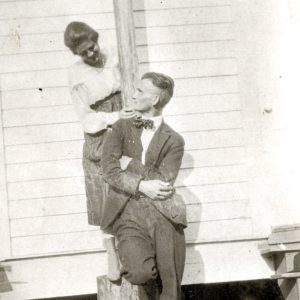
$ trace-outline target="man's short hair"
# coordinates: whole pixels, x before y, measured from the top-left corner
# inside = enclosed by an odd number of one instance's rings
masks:
[[[142,81],[144,79],[150,79],[153,85],[161,89],[161,92],[159,97],[159,101],[155,106],[156,109],[161,109],[165,107],[170,100],[173,95],[174,85],[174,81],[171,77],[161,73],[151,72],[147,72],[149,73],[145,73],[142,77]]]
[[[67,47],[75,54],[77,54],[77,50],[78,46],[86,42],[91,41],[98,42],[98,34],[95,30],[85,23],[83,22],[79,22],[76,21],[69,23],[65,30],[64,35],[64,42]]]

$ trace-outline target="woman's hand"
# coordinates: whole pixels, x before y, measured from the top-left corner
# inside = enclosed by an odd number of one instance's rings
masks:
[[[139,114],[135,111],[129,108],[125,108],[127,109],[121,109],[123,110],[119,111],[119,118],[121,119],[125,119],[134,117],[138,115]]]

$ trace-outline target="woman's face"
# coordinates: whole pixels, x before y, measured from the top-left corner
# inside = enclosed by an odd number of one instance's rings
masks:
[[[77,53],[82,59],[86,64],[97,67],[101,67],[103,64],[101,58],[100,48],[98,43],[94,41],[90,40],[84,42],[78,47],[77,52]]]

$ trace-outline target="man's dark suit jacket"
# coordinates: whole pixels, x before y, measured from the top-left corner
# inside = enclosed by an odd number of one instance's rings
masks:
[[[128,200],[132,197],[136,198],[145,197],[138,192],[139,182],[143,180],[159,179],[173,184],[177,176],[181,163],[184,151],[184,142],[183,138],[163,121],[155,133],[151,141],[145,157],[145,165],[141,163],[142,152],[143,150],[141,140],[142,128],[136,128],[133,123],[133,119],[121,119],[114,124],[111,131],[108,135],[104,144],[102,157],[103,175],[109,186],[108,196],[104,204],[103,211],[102,221],[100,225],[103,230],[108,229],[114,221],[121,213]],[[175,194],[167,200],[153,200],[148,198],[151,202],[163,215],[176,224],[181,224],[186,228],[186,210],[185,205],[180,195]],[[124,155],[132,158],[126,170],[122,170],[120,164],[119,159]]]

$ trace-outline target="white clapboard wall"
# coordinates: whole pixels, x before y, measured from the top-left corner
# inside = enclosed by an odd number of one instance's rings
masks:
[[[76,20],[85,21],[100,32],[100,44],[116,45],[116,39],[112,0],[0,0],[0,68],[1,83],[0,186],[4,201],[0,203],[1,219],[1,234],[7,241],[8,247],[1,251],[1,256],[15,260],[8,263],[15,271],[10,274],[12,282],[28,282],[27,290],[17,285],[16,290],[30,298],[48,297],[95,292],[96,288],[91,279],[105,272],[106,266],[101,237],[98,228],[88,225],[87,221],[83,174],[81,163],[83,138],[82,129],[73,111],[67,84],[67,68],[77,59],[63,45],[63,32],[68,22]],[[241,4],[231,0],[133,0],[137,47],[140,75],[148,71],[157,71],[171,75],[175,81],[175,95],[165,111],[165,120],[185,138],[186,148],[181,169],[176,183],[177,191],[186,199],[189,225],[186,230],[187,248],[187,262],[183,283],[216,282],[265,278],[271,271],[260,257],[255,239],[263,237],[253,232],[253,211],[259,211],[253,205],[253,198],[249,192],[249,135],[254,141],[249,120],[259,104],[248,97],[250,107],[240,96],[248,93],[247,72],[241,73],[241,62],[252,63],[248,59],[251,55],[236,41],[236,28],[244,22],[233,16],[237,10],[252,20],[252,16],[239,8]],[[77,265],[88,273],[85,280],[73,270]],[[44,269],[49,279],[47,287],[38,276]],[[264,16],[256,15],[256,20],[262,20]],[[63,281],[70,272],[74,275]],[[75,279],[81,280],[82,284],[78,286]],[[57,280],[52,276],[54,272],[58,274]],[[259,131],[258,124],[252,132]],[[35,259],[21,260],[25,257]]]
[[[102,247],[98,228],[87,224],[83,177],[81,162],[82,150],[82,129],[73,111],[67,85],[67,69],[76,59],[63,45],[63,30],[71,20],[85,21],[100,31],[100,43],[116,44],[112,1],[60,1],[36,0],[0,3],[0,39],[3,46],[0,51],[3,132],[6,163],[7,194],[10,220],[11,256],[25,256],[98,249]],[[166,121],[186,139],[186,151],[177,183],[178,191],[187,200],[189,226],[186,231],[187,241],[191,243],[240,239],[251,237],[251,218],[247,193],[247,182],[240,101],[237,80],[238,73],[234,50],[235,46],[230,0],[194,1],[147,1],[133,0],[140,74],[150,70],[167,73],[174,78],[176,86],[174,98],[166,110]]]
[[[231,0],[189,1],[136,1],[134,3],[134,12],[140,75],[148,71],[155,71],[165,73],[173,77],[175,81],[175,94],[165,111],[167,122],[186,139],[186,151],[177,183],[179,187],[177,192],[182,192],[188,204],[188,216],[189,226],[186,232],[188,242],[196,243],[235,240],[252,237],[252,225],[249,194],[247,192],[247,173],[243,124],[238,82],[238,66],[236,58],[236,44],[233,23]]]
[[[115,27],[112,0],[99,1],[89,0],[62,1],[35,0],[31,1],[0,1],[0,46],[2,123],[5,164],[5,175],[9,217],[10,253],[6,253],[6,257],[17,257],[30,256],[95,249],[102,249],[98,227],[88,226],[87,222],[82,168],[81,163],[83,136],[82,130],[73,110],[67,84],[67,69],[77,59],[63,44],[63,32],[68,23],[75,20],[86,22],[99,31],[101,44],[116,45]]]

